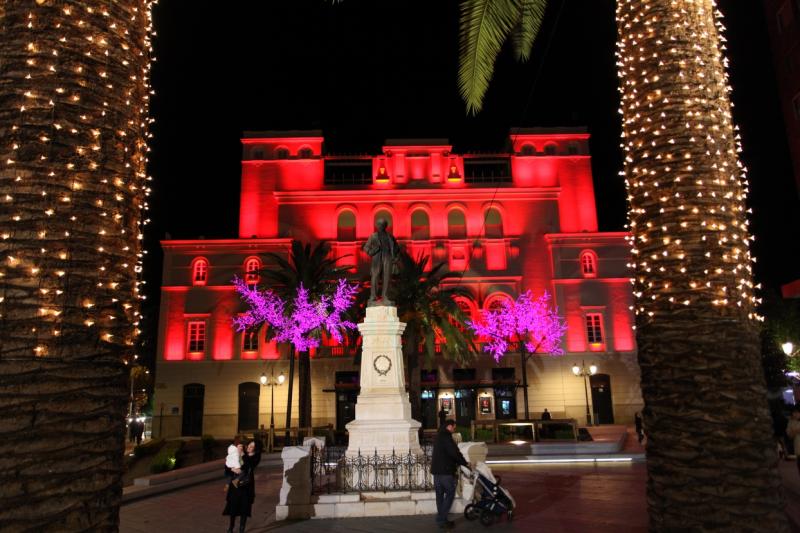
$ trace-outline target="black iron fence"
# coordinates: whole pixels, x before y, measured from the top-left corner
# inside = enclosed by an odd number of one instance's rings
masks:
[[[312,493],[316,494],[336,492],[340,493],[374,491],[428,491],[433,489],[433,480],[430,471],[432,447],[422,446],[423,454],[403,453],[393,452],[387,455],[380,455],[376,451],[371,454],[363,454],[359,451],[356,455],[347,457],[345,447],[329,447],[319,448],[311,446],[311,463]]]

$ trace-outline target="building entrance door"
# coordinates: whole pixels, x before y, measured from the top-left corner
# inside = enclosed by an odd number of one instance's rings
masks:
[[[612,396],[610,382],[610,376],[607,374],[596,374],[590,377],[590,382],[593,408],[595,415],[595,422],[599,424],[613,424],[614,420]]]
[[[355,410],[359,391],[355,390],[349,391],[336,391],[336,425],[337,431],[345,431],[347,424],[355,419]]]
[[[475,389],[459,389],[455,390],[456,424],[460,426],[470,427],[471,422],[475,419],[476,409]]]
[[[238,422],[237,431],[254,430],[258,429],[259,413],[259,398],[261,386],[257,383],[253,382],[239,383]]]
[[[438,415],[436,397],[436,390],[424,389],[421,394],[422,425],[423,429],[435,429],[438,425]]]
[[[182,436],[201,436],[203,427],[204,397],[204,385],[195,383],[184,385],[183,396]]]

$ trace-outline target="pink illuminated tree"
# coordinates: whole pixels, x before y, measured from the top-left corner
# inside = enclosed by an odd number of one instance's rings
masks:
[[[344,279],[339,279],[333,295],[321,295],[315,302],[310,299],[308,291],[301,283],[293,300],[288,306],[283,299],[271,290],[262,290],[246,283],[243,279],[235,277],[233,283],[238,294],[250,307],[245,313],[232,319],[235,328],[239,333],[266,325],[273,334],[272,340],[281,343],[290,343],[297,352],[304,352],[319,346],[321,330],[327,331],[337,342],[342,342],[345,330],[356,328],[354,323],[344,318],[345,313],[351,305],[359,287],[358,283],[350,284]]]
[[[476,335],[483,338],[483,351],[491,353],[497,363],[508,352],[513,342],[519,342],[522,361],[524,402],[525,406],[525,418],[529,418],[527,387],[527,359],[534,353],[560,355],[564,353],[561,342],[567,327],[562,318],[558,316],[557,310],[550,302],[550,295],[545,291],[537,300],[532,297],[531,291],[526,291],[514,301],[508,299],[503,301],[499,307],[482,313],[480,322],[467,321],[467,325],[474,331]]]

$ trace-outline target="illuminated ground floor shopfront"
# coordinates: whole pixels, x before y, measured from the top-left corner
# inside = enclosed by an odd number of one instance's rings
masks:
[[[272,388],[260,384],[261,374],[288,375],[288,360],[281,359],[272,361],[185,361],[160,363],[156,379],[153,426],[153,436],[175,437],[210,434],[218,438],[229,438],[237,432],[269,427],[271,409],[274,413],[276,429],[285,427],[288,383]],[[546,407],[554,418],[576,418],[580,424],[585,423],[586,403],[598,423],[632,424],[633,415],[642,405],[639,383],[639,369],[634,353],[599,353],[595,352],[554,357],[534,356],[527,363],[529,417],[538,419]],[[462,426],[469,426],[471,421],[509,420],[525,418],[522,370],[519,356],[509,355],[496,365],[489,356],[480,356],[470,365],[460,369],[448,361],[438,361],[435,368],[421,370],[422,427],[435,428],[438,422],[438,412],[442,408]],[[359,368],[350,357],[321,357],[312,360],[312,420],[315,427],[333,426],[340,431],[354,418],[357,405]],[[596,363],[599,372],[586,380],[573,374],[572,365]],[[297,426],[297,380],[296,375],[292,426]]]

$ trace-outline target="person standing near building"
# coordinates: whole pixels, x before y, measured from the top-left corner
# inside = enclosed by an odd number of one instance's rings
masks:
[[[551,414],[548,410],[549,409],[545,408],[541,416],[541,419],[544,421],[549,421],[552,419]]]
[[[795,406],[794,410],[792,411],[791,418],[788,423],[786,430],[786,433],[789,438],[793,439],[794,449],[795,454],[797,457],[798,472],[800,472],[800,406]]]
[[[447,412],[444,407],[443,405],[438,413],[439,424],[439,428],[443,427],[444,426],[447,419]]]
[[[454,522],[448,520],[448,515],[455,496],[456,484],[456,470],[459,465],[468,466],[468,463],[461,453],[453,438],[453,433],[456,427],[454,419],[448,419],[438,431],[434,445],[431,466],[431,471],[433,475],[436,497],[437,515],[436,520],[440,529],[450,529],[454,527]]]

